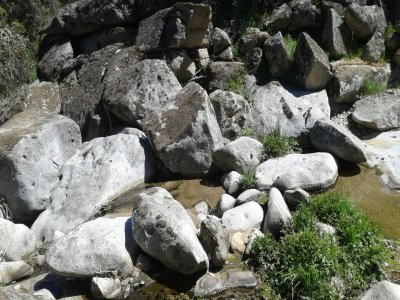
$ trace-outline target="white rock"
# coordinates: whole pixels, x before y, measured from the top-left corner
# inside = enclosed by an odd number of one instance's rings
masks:
[[[250,230],[254,228],[259,228],[262,222],[264,217],[264,213],[262,207],[258,203],[254,202],[249,202],[229,210],[224,213],[222,217],[222,223],[226,226],[228,230],[232,232],[239,231],[246,231]]]
[[[400,285],[395,284],[390,282],[386,280],[383,280],[373,286],[360,297],[360,300],[378,300],[382,299],[387,300],[399,300],[400,298]]]
[[[0,262],[0,284],[1,284],[5,285],[15,280],[21,279],[21,278],[29,276],[33,274],[33,268],[28,264],[23,261],[15,261],[13,262]]]
[[[240,188],[240,184],[242,176],[241,174],[235,171],[232,171],[227,174],[227,175],[223,177],[222,182],[224,188],[227,193],[231,195],[236,193],[238,192]]]
[[[220,199],[217,204],[217,212],[220,217],[227,211],[233,208],[234,208],[235,204],[237,200],[235,198],[228,194],[222,194]]]
[[[272,188],[269,195],[268,206],[267,214],[264,221],[264,225],[263,232],[265,233],[269,232],[276,237],[279,237],[284,226],[288,224],[292,218],[291,214],[286,204],[282,195],[278,189]]]
[[[119,279],[118,278],[112,279],[114,278],[109,278],[93,277],[91,283],[91,289],[92,295],[98,299],[115,299],[121,292],[121,283]]]
[[[41,300],[56,300],[56,299],[51,292],[47,289],[43,288],[33,293],[32,295]]]
[[[256,201],[260,199],[264,194],[265,196],[265,192],[262,192],[256,189],[249,189],[240,194],[237,198],[236,206],[237,205],[241,205],[248,202],[252,201]]]

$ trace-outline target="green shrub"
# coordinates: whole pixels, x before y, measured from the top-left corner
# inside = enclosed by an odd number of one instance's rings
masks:
[[[242,136],[253,137],[255,136],[253,129],[249,126],[244,126],[240,131],[238,134],[238,136]]]
[[[242,174],[242,176],[240,180],[240,187],[242,191],[254,188],[257,188],[257,180],[254,172],[248,171],[249,172],[244,172],[244,174]]]
[[[270,288],[284,298],[297,299],[338,299],[339,293],[331,283],[332,277],[340,278],[343,284],[343,288],[340,292],[346,299],[355,297],[370,286],[373,282],[384,278],[383,264],[389,257],[382,238],[376,227],[369,223],[365,217],[355,209],[345,194],[327,193],[312,197],[310,203],[301,205],[298,211],[293,217],[291,224],[285,230],[285,235],[279,242],[268,236],[257,239],[252,249],[248,262],[258,270]],[[320,234],[315,227],[317,220],[335,227],[338,232],[334,235]]]
[[[239,72],[234,76],[226,82],[226,87],[224,88],[228,91],[230,91],[243,96],[248,102],[250,99],[250,92],[246,85],[245,80],[246,73],[244,72]]]
[[[387,38],[391,37],[396,31],[396,30],[392,24],[392,23],[389,22],[386,28],[384,33],[384,37]]]
[[[360,47],[357,47],[353,49],[350,49],[346,55],[345,54],[344,59],[348,60],[361,59],[363,51],[364,50]]]
[[[367,81],[366,79],[361,87],[360,92],[361,95],[371,95],[376,94],[382,91],[383,89],[381,84],[373,80],[367,79]]]
[[[289,53],[289,57],[292,62],[293,62],[294,58],[295,51],[297,46],[297,40],[293,38],[292,37],[290,34],[288,34],[284,36],[284,41],[287,47],[288,47]]]
[[[295,138],[282,136],[278,130],[274,130],[266,135],[261,141],[263,145],[264,151],[264,158],[266,159],[283,156],[289,153],[295,149],[298,144]]]

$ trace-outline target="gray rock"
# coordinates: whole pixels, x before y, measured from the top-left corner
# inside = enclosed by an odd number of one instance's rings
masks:
[[[322,40],[324,45],[328,51],[331,57],[336,58],[346,55],[349,48],[350,43],[351,39],[351,34],[349,30],[341,17],[334,9],[330,9],[327,11],[327,15],[322,33]]]
[[[292,11],[290,7],[285,3],[279,7],[273,10],[270,14],[266,14],[262,19],[262,26],[263,30],[270,32],[286,31],[291,23],[292,15]]]
[[[206,201],[202,201],[198,203],[194,206],[194,208],[198,214],[203,214],[208,215],[209,211],[209,206]]]
[[[203,70],[208,67],[211,62],[210,56],[207,48],[202,48],[200,49],[196,49],[192,50],[192,56],[195,62],[195,63],[197,70]]]
[[[241,53],[245,53],[251,49],[258,47],[262,47],[262,46],[266,40],[270,35],[266,32],[254,31],[241,37],[238,43],[238,48]]]
[[[316,90],[324,88],[332,77],[330,70],[329,60],[328,57],[318,44],[306,33],[302,32],[299,36],[294,56],[294,69],[297,70],[296,76],[300,84],[307,90]]]
[[[179,82],[185,82],[189,80],[196,75],[196,66],[194,62],[190,57],[185,50],[180,50],[170,49],[165,55],[165,57],[167,64],[171,69],[175,75]]]
[[[344,18],[346,10],[347,7],[342,3],[336,2],[336,0],[330,1],[327,0],[322,2],[322,11],[323,15],[324,15],[328,14],[330,9],[333,9],[339,16]]]
[[[265,192],[262,192],[256,189],[250,189],[241,193],[237,198],[235,205],[238,206],[248,202],[255,201],[257,202],[261,197],[266,196]]]
[[[319,233],[322,234],[335,235],[336,233],[336,229],[328,224],[320,223],[322,222],[317,222],[315,225]]]
[[[51,292],[47,289],[44,288],[34,292],[32,295],[38,299],[43,300],[56,300],[56,299]]]
[[[206,220],[203,220],[200,226],[200,230],[199,239],[204,249],[208,255],[211,264],[215,267],[222,267],[225,263],[226,258],[227,260],[229,249],[229,233],[227,229],[223,226],[220,219],[214,216],[207,216]]]
[[[0,262],[0,284],[5,285],[13,281],[32,275],[34,270],[31,266],[23,261],[15,261],[13,262]]]
[[[385,92],[363,98],[360,100],[354,103],[354,110],[352,114],[352,119],[356,122],[371,129],[383,131],[400,128],[400,92],[396,91],[392,93]]]
[[[385,42],[383,36],[380,32],[376,31],[372,36],[371,38],[365,46],[363,51],[362,58],[364,60],[371,63],[378,62],[385,52]]]
[[[222,194],[217,204],[217,213],[219,217],[223,217],[221,216],[227,211],[233,208],[234,208],[235,204],[237,200],[235,198],[228,194]]]
[[[391,73],[390,66],[389,64],[382,66],[375,66],[367,65],[361,62],[340,60],[340,61],[331,63],[333,74],[333,78],[327,88],[330,99],[336,102],[352,102],[356,101],[363,85],[366,80],[372,80],[378,84],[384,89],[386,89]]]
[[[260,74],[262,69],[258,69],[262,66],[263,56],[263,51],[260,47],[256,47],[247,51],[245,56],[245,60],[244,60],[247,71],[248,69],[249,74]]]
[[[213,58],[217,61],[226,61],[228,62],[233,61],[233,54],[232,47],[228,47],[218,55]]]
[[[355,4],[351,4],[347,9],[345,19],[346,19],[346,23],[350,30],[353,31],[356,36],[361,39],[369,39],[373,34],[375,30],[383,34],[386,28],[387,24],[385,14],[383,8],[376,5],[368,6],[362,6]]]
[[[21,111],[31,109],[40,109],[44,110],[48,112],[60,113],[61,107],[61,102],[59,92],[59,87],[56,83],[41,81],[43,82],[36,81],[28,86],[28,94],[25,100],[21,105]]]
[[[318,152],[320,153],[302,154],[289,154],[283,157],[268,160],[260,165],[256,171],[256,176],[259,190],[267,190],[276,187],[282,190],[301,188],[308,191],[326,189],[334,184],[338,175],[338,168],[334,157],[328,153]]]
[[[241,174],[235,171],[232,171],[222,178],[222,184],[225,190],[228,194],[232,195],[238,192],[240,188],[240,184],[242,176]]]
[[[385,280],[382,281],[374,285],[368,290],[363,294],[360,297],[361,300],[373,300],[377,299],[394,300],[400,299],[400,285],[395,284]]]
[[[119,279],[118,278],[112,279],[114,278],[109,278],[93,277],[91,283],[91,290],[92,296],[93,296],[97,299],[114,299],[118,297],[121,293],[121,283]]]
[[[36,243],[36,239],[33,233],[29,228],[22,224],[15,224],[5,219],[0,218],[0,251],[5,259],[9,261],[19,260],[24,258],[28,258],[35,250]]]
[[[321,11],[317,6],[313,4],[313,1],[309,0],[293,0],[289,2],[289,6],[292,12],[291,18],[291,22],[289,26],[289,31],[293,31],[302,28],[319,28],[321,25]]]
[[[291,63],[289,55],[289,50],[280,31],[277,34],[267,39],[264,45],[264,55],[268,70],[267,69],[267,73],[270,78],[277,79],[285,77],[288,73],[291,67]]]
[[[242,127],[244,127],[249,109],[249,103],[245,100],[243,96],[227,91],[217,90],[209,95],[211,101],[214,108],[218,123],[221,129],[223,137],[227,138],[232,139],[237,137]]]
[[[146,272],[152,271],[153,265],[152,261],[150,257],[144,253],[140,253],[138,257],[136,263],[136,267],[141,268],[139,269],[143,271]]]
[[[217,27],[215,28],[214,29],[212,38],[213,54],[216,56],[220,55],[224,50],[232,45],[232,43],[230,39],[228,34],[223,30]]]
[[[207,174],[215,171],[212,159],[212,153],[223,146],[223,138],[210,100],[206,92],[201,86],[193,82],[189,82],[178,94],[175,99],[175,102],[164,109],[165,111],[159,114],[154,114],[145,125],[146,130],[151,138],[158,156],[167,168],[173,172],[186,176],[195,177],[201,177]]]
[[[282,233],[283,228],[288,225],[292,218],[292,216],[287,205],[286,204],[284,199],[282,195],[278,189],[272,188],[269,195],[268,206],[267,213],[265,217],[264,224],[263,232],[265,233],[269,232],[275,237],[280,237]]]
[[[250,112],[250,126],[256,135],[263,136],[279,128],[281,134],[285,136],[290,136],[297,137],[303,135],[307,135],[309,131],[317,120],[322,119],[329,118],[330,112],[329,100],[325,90],[311,93],[298,90],[287,90],[279,82],[271,82],[266,85],[253,88],[252,95],[252,106]]]
[[[222,217],[222,223],[230,232],[243,231],[247,231],[252,229],[259,228],[263,220],[264,214],[262,207],[258,203],[254,202],[249,202],[242,205],[236,207],[225,212]]]
[[[263,150],[263,146],[261,142],[252,138],[248,137],[239,137],[239,138],[227,144],[222,148],[216,150],[213,154],[213,160],[216,166],[225,172],[236,171],[240,173],[244,173],[250,171],[254,171],[256,167],[260,164],[262,160]]]
[[[329,152],[347,161],[358,163],[366,162],[365,147],[359,138],[354,135],[343,127],[334,123],[328,119],[325,120],[317,121],[311,131],[310,135],[311,141],[315,148],[321,151]]]
[[[85,141],[88,141],[94,139],[94,138],[103,137],[107,136],[110,132],[110,128],[111,126],[109,118],[107,112],[103,111],[96,115],[95,115],[88,120],[87,125],[87,132],[86,136]]]
[[[211,62],[209,70],[209,75],[208,90],[212,92],[216,90],[227,90],[227,83],[234,78],[240,74],[244,72],[244,64],[236,62]]]
[[[310,202],[309,201],[310,196],[307,192],[300,188],[297,188],[293,190],[287,190],[285,191],[283,196],[286,203],[290,209],[296,209],[299,205]]]
[[[173,270],[187,275],[208,269],[209,263],[207,255],[204,251],[196,235],[196,229],[192,221],[182,205],[178,202],[163,188],[151,188],[139,194],[136,198],[132,215],[133,223],[132,228],[134,238],[143,251]]]
[[[114,72],[106,76],[105,81],[104,93],[102,99],[106,108],[123,121],[129,124],[144,126],[152,113],[156,114],[160,114],[175,107],[173,99],[181,89],[181,86],[173,73],[164,61],[158,60],[144,60],[140,62],[132,65],[123,71],[125,75],[121,77],[121,72]]]
[[[127,190],[134,187],[152,177],[155,170],[152,148],[143,133],[142,137],[131,134],[118,134],[104,138],[98,138],[85,143],[76,152],[63,166],[60,171],[58,181],[51,193],[51,204],[36,220],[32,227],[38,240],[51,240],[56,230],[67,233],[88,220],[100,212],[102,208],[107,207],[114,199]]]
[[[3,195],[13,215],[14,221],[23,221],[34,220],[40,212],[44,210],[49,205],[51,190],[58,180],[58,173],[61,166],[75,151],[81,142],[80,132],[76,123],[65,117],[41,110],[31,109],[16,115],[0,127],[0,195]]]
[[[222,271],[216,274],[208,273],[202,277],[197,281],[195,286],[194,293],[196,297],[203,297],[210,296],[217,293],[230,289],[237,288],[253,288],[257,286],[257,280],[255,274],[251,271],[246,271],[231,269],[226,271]]]

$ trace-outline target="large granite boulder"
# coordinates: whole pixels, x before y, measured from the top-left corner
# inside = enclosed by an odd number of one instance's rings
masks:
[[[81,143],[81,138],[79,128],[75,122],[68,118],[41,110],[31,109],[16,115],[0,127],[0,195],[4,198],[13,215],[15,221],[23,221],[34,220],[40,212],[47,208],[50,202],[50,194],[53,187],[58,182],[58,172],[63,163],[71,157]]]
[[[285,156],[268,160],[260,165],[256,170],[257,185],[259,190],[268,190],[275,186],[282,191],[289,189],[301,188],[308,191],[317,190],[315,191],[326,189],[334,184],[338,175],[338,167],[334,158],[331,154],[320,152],[319,153],[303,154],[289,154]]]
[[[67,233],[99,213],[102,208],[110,204],[117,196],[150,178],[155,170],[152,148],[145,135],[125,134],[118,134],[103,138],[97,138],[83,144],[76,152],[62,167],[58,175],[58,180],[51,194],[51,204],[36,220],[32,227],[38,240],[51,240],[55,231]]]
[[[302,28],[319,28],[321,25],[321,11],[314,1],[310,0],[291,0],[288,4],[291,9],[292,14],[291,15],[291,22],[289,26],[289,31],[293,31]]]
[[[136,197],[132,216],[133,223],[132,224],[133,237],[142,250],[162,263],[169,268],[176,271],[187,275],[207,270],[209,265],[208,258],[199,241],[196,234],[196,229],[191,219],[181,204],[177,201],[163,188],[151,188],[141,193]]]
[[[385,92],[363,98],[353,104],[354,110],[352,114],[352,119],[356,122],[366,127],[376,130],[380,130],[382,131],[400,128],[400,92],[396,91],[391,93]]]
[[[264,45],[264,56],[267,67],[267,71],[268,77],[275,79],[283,78],[288,75],[288,73],[291,67],[291,63],[289,55],[289,50],[280,31],[278,33],[271,37],[267,39]]]
[[[201,177],[214,171],[212,157],[212,153],[223,146],[223,138],[210,100],[205,90],[198,84],[191,82],[184,87],[176,96],[174,103],[167,107],[162,113],[155,112],[143,126],[150,136],[158,156],[167,168],[173,172],[186,176],[195,177]]]
[[[292,216],[286,203],[282,195],[278,189],[272,188],[270,191],[269,196],[267,212],[266,216],[265,216],[263,232],[266,233],[271,233],[274,237],[278,238],[280,237],[285,226],[289,224],[292,218]]]
[[[211,62],[208,72],[208,78],[209,80],[208,85],[208,89],[211,93],[216,90],[227,90],[228,85],[226,84],[230,81],[244,73],[245,67],[243,63],[237,62]]]
[[[382,33],[375,31],[371,38],[365,46],[363,51],[362,58],[363,60],[368,62],[371,63],[376,63],[381,59],[385,52],[385,40]]]
[[[81,225],[52,244],[45,253],[45,262],[52,272],[65,277],[85,277],[104,276],[114,272],[121,276],[126,276],[130,274],[134,271],[134,266],[132,260],[138,253],[139,249],[132,236],[132,219],[127,217],[114,218],[116,219],[98,218]]]
[[[262,17],[262,29],[271,32],[286,31],[291,23],[292,17],[292,11],[289,5],[285,3],[282,4],[282,5],[275,9],[271,12],[266,14]]]
[[[336,58],[346,55],[350,45],[351,38],[351,34],[349,30],[343,20],[341,16],[333,9],[329,9],[326,15],[324,27],[322,33],[322,38],[323,44],[328,51],[331,57]]]
[[[317,90],[325,88],[332,76],[330,69],[329,61],[328,57],[323,50],[308,34],[303,32],[299,37],[295,52],[293,65],[296,72],[296,76],[300,84],[307,90]]]
[[[185,82],[189,80],[196,75],[196,67],[195,63],[192,59],[188,54],[186,50],[175,49],[171,49],[166,51],[164,55],[166,61],[168,65],[175,75],[179,82]]]
[[[360,300],[371,300],[380,299],[393,300],[400,299],[400,285],[392,283],[386,280],[384,280],[374,285],[364,293],[360,296]]]
[[[344,160],[356,163],[361,163],[366,162],[365,146],[364,145],[359,138],[354,135],[341,126],[334,123],[328,119],[325,120],[317,121],[311,131],[310,135],[311,141],[315,148],[321,151],[329,152]]]

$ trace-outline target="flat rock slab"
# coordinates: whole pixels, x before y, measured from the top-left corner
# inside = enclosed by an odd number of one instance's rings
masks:
[[[132,218],[122,217],[117,219],[99,218],[81,225],[51,245],[46,252],[45,257],[46,263],[53,272],[59,275],[67,277],[85,277],[104,276],[114,272],[122,276],[128,275],[134,271],[132,259],[138,254],[139,249],[132,236]]]
[[[289,154],[285,156],[268,160],[260,165],[256,170],[257,185],[259,190],[268,190],[275,186],[281,190],[300,188],[309,191],[326,189],[334,184],[338,175],[338,167],[334,158],[330,153],[317,152],[319,153],[303,154]]]

